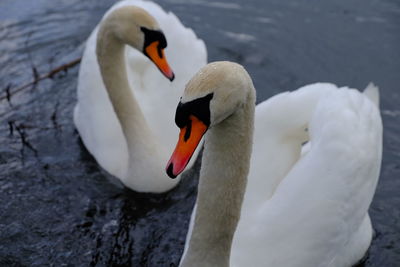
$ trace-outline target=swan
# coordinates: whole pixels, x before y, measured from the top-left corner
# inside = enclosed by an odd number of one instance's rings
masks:
[[[168,122],[173,119],[174,110],[185,84],[195,72],[207,63],[207,52],[203,41],[197,38],[192,30],[184,27],[174,14],[165,12],[160,6],[152,2],[139,0],[126,0],[115,4],[106,14],[87,40],[79,72],[77,91],[77,103],[74,110],[74,123],[84,144],[102,168],[121,180],[126,186],[136,191],[158,193],[167,191],[174,187],[178,181],[168,181],[162,166],[169,156],[167,152],[174,147],[175,136],[179,130]],[[170,68],[164,54],[164,50],[171,65]],[[159,74],[160,70],[168,79]]]
[[[295,91],[278,94],[255,107],[255,91],[251,78],[242,66],[228,62],[214,62],[201,69],[188,84],[176,110],[175,121],[180,130],[178,142],[166,168],[167,173],[172,179],[183,171],[191,155],[204,135],[205,142],[197,198],[188,231],[185,247],[180,266],[257,266],[300,267],[319,266],[338,267],[355,265],[363,256],[371,243],[372,229],[368,213],[379,175],[382,151],[382,124],[377,104],[379,96],[377,88],[372,85],[367,88],[364,94],[349,88],[338,88],[330,84],[317,84],[306,86]],[[302,143],[309,140],[308,151],[302,151]],[[254,131],[254,145],[252,149]]]

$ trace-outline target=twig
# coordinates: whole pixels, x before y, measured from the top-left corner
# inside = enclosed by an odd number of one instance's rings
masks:
[[[34,80],[10,92],[9,87],[6,91],[6,95],[4,95],[0,97],[0,101],[6,99],[9,101],[11,96],[23,90],[32,85],[36,84],[40,81],[49,78],[51,79],[56,74],[62,71],[66,71],[67,69],[72,67],[80,63],[81,59],[81,57],[53,69],[49,72],[43,75],[39,76],[39,75],[35,75],[35,68],[33,71],[35,76]],[[37,74],[37,70],[36,73]]]
[[[37,88],[36,87],[36,86],[39,80],[37,80],[41,77],[40,76],[36,68],[33,64],[32,62],[32,66],[33,80],[34,82],[33,83],[32,90]]]
[[[11,101],[11,97],[10,93],[11,83],[9,84],[8,85],[5,90],[6,92],[6,98],[10,106],[12,106]]]
[[[9,125],[14,128],[15,128],[18,133],[20,137],[20,139],[22,143],[22,150],[24,146],[28,147],[30,150],[34,152],[35,156],[39,155],[38,154],[38,151],[36,150],[28,140],[25,131],[22,129],[24,128],[23,125],[20,124],[19,126],[14,122],[9,123]]]
[[[37,80],[39,78],[39,74],[35,66],[32,66],[32,68],[34,80]]]
[[[51,119],[53,123],[54,127],[54,128],[58,128],[57,115],[59,104],[59,102],[57,102],[55,106],[55,108],[53,114],[51,115]]]
[[[14,128],[13,126],[14,122],[15,121],[8,121],[9,129],[9,135],[12,136],[13,136]]]

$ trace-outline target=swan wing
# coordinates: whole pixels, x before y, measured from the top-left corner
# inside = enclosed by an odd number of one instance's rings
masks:
[[[271,198],[277,186],[300,157],[301,144],[308,139],[306,129],[311,116],[320,98],[330,92],[337,89],[336,85],[328,83],[315,83],[300,88],[292,92],[284,92],[274,96],[256,106],[254,138],[254,142],[247,188],[244,202],[242,210],[242,214],[248,212],[253,213],[253,210],[258,210],[259,206],[264,202]]]
[[[382,126],[379,110],[367,97],[355,90],[343,88],[325,95],[318,102],[309,124],[309,132],[311,144],[309,152],[298,160],[278,186],[273,196],[257,211],[248,219],[242,218],[237,230],[239,245],[232,252],[233,259],[239,263],[237,266],[246,266],[245,262],[257,266],[350,266],[362,257],[370,243],[372,230],[367,211],[375,190],[379,175],[382,151]]]

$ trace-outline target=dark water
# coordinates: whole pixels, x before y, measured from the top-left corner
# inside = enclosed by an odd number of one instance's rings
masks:
[[[189,173],[180,186],[170,193],[159,196],[137,194],[123,188],[118,181],[100,169],[81,144],[72,122],[72,109],[76,100],[75,92],[78,65],[11,96],[9,102],[5,97],[7,91],[11,92],[32,79],[35,72],[43,74],[80,56],[83,42],[104,12],[115,1],[107,0],[34,0],[1,0],[0,8],[0,266],[79,265],[88,266],[130,265],[137,266],[173,266],[178,263],[182,251],[191,209],[194,202],[199,164]],[[206,42],[210,60],[231,60],[243,64],[253,77],[260,101],[281,91],[292,90],[302,85],[317,81],[327,81],[359,88],[364,88],[370,80],[381,86],[381,109],[384,122],[384,153],[381,177],[370,212],[376,233],[367,258],[362,266],[399,266],[400,262],[400,119],[400,2],[396,0],[341,0],[337,1],[295,0],[284,1],[278,0],[216,1],[208,0],[164,0],[159,2],[165,8],[174,12]]]

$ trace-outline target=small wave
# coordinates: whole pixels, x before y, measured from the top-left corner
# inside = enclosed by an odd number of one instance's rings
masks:
[[[386,115],[392,117],[399,117],[400,115],[400,110],[383,110],[380,112],[384,115]]]
[[[235,41],[244,42],[254,41],[257,38],[253,36],[248,34],[242,33],[238,33],[226,31],[224,33],[227,37],[237,40]]]

